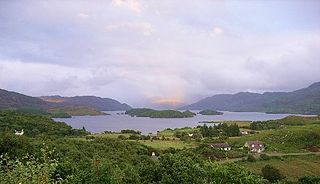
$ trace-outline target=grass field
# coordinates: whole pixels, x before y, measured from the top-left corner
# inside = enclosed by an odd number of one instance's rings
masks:
[[[93,134],[92,136],[100,138],[108,138],[117,139],[120,135],[124,136],[128,138],[131,134],[114,133],[100,133],[98,134]]]
[[[310,144],[320,146],[319,131],[320,133],[320,125],[312,124],[311,125],[299,126],[285,126],[278,129],[266,130],[262,131],[258,134],[249,135],[235,138],[231,138],[227,141],[231,144],[235,146],[242,146],[246,141],[259,140],[265,143],[267,147],[266,151],[268,152],[272,151],[285,153],[307,152],[306,147]]]
[[[166,129],[157,133],[157,135],[161,137],[161,136],[170,137],[174,137],[175,132],[184,132],[191,133],[197,131],[199,131],[199,128],[196,128],[187,127],[183,128],[169,129]]]
[[[270,160],[251,162],[238,162],[238,165],[239,164],[246,167],[253,172],[260,174],[261,174],[261,170],[265,165],[269,164],[275,167],[280,170],[281,174],[283,174],[288,180],[295,181],[300,177],[307,176],[320,176],[320,155],[304,155],[300,156],[285,156],[278,158],[274,158]]]
[[[236,124],[240,127],[248,127],[251,123],[251,121],[216,121],[212,123],[224,123],[229,125],[234,124]],[[210,123],[207,123],[208,126],[210,126]],[[201,124],[203,124],[202,122]]]
[[[148,140],[139,140],[138,142],[147,146],[149,146],[153,148],[163,150],[167,149],[171,147],[172,148],[179,149],[195,147],[196,145],[193,143],[186,143],[182,141],[178,140],[152,140],[154,141]]]

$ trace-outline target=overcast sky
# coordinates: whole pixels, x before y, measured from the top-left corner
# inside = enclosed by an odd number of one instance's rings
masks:
[[[193,102],[201,98],[220,93],[233,93],[241,91],[261,92],[268,91],[288,91],[307,86],[314,82],[320,81],[320,0],[286,0],[251,1],[239,0],[235,1],[193,0],[85,0],[50,1],[42,0],[0,0],[0,88],[11,90],[34,96],[51,95],[73,96],[78,95],[95,95],[103,97],[110,97],[134,106],[153,106],[170,103],[180,105]]]

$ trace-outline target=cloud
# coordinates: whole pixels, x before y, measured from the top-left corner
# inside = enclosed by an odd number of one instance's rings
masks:
[[[142,8],[142,7],[139,1],[137,0],[112,0],[112,4],[117,7],[125,8],[132,11],[139,13],[141,12]]]
[[[105,27],[106,30],[108,31],[125,30],[123,31],[129,30],[130,32],[130,30],[138,32],[140,32],[144,35],[147,36],[151,35],[154,31],[155,30],[153,26],[149,23],[145,22],[125,22],[123,23],[111,24]]]
[[[212,29],[212,33],[215,35],[223,34],[224,32],[224,30],[220,27],[215,27]]]
[[[77,16],[83,19],[86,19],[90,17],[90,15],[82,12],[81,12],[77,14]]]
[[[319,22],[314,20],[320,17],[317,6],[307,3],[302,7],[296,7],[303,16],[291,15],[296,12],[283,11],[296,5],[289,2],[275,6],[266,2],[265,6],[253,2],[249,6],[231,2],[205,0],[200,3],[196,1],[130,1],[98,1],[82,2],[71,0],[63,4],[51,0],[43,2],[33,1],[0,1],[0,87],[36,96],[57,94],[69,96],[78,95],[95,95],[105,97],[111,97],[135,106],[175,106],[175,104],[190,103],[201,98],[220,93],[232,93],[240,91],[287,91],[304,87],[320,79],[319,45],[320,41]],[[263,10],[264,16],[259,15]],[[274,22],[276,16],[278,23]]]

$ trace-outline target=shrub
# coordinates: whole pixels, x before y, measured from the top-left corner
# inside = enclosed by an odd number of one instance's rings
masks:
[[[256,160],[256,159],[253,155],[249,154],[247,158],[247,161],[251,162],[255,162]]]
[[[127,137],[123,135],[119,135],[118,138],[118,139],[123,140],[127,140]]]
[[[283,179],[284,179],[284,177],[277,168],[274,167],[270,165],[267,165],[261,169],[263,177],[271,182],[275,182],[280,180]]]
[[[270,160],[270,157],[266,154],[261,154],[260,157],[261,160]]]
[[[140,135],[135,134],[131,134],[133,135],[130,135],[128,139],[131,140],[139,140],[140,139]]]
[[[319,184],[320,182],[320,177],[308,176],[303,177],[299,178],[299,183],[304,184]]]

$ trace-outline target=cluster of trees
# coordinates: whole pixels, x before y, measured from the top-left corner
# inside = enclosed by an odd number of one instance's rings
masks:
[[[48,136],[75,136],[86,135],[89,133],[82,129],[74,129],[70,126],[62,122],[56,122],[52,120],[49,116],[28,113],[12,110],[4,110],[0,112],[0,132],[8,132],[12,133],[16,130],[24,130],[25,135],[32,137],[43,135]]]
[[[237,124],[233,124],[229,125],[225,123],[220,123],[220,124],[212,126],[207,126],[205,123],[203,126],[199,126],[196,128],[200,128],[200,131],[203,137],[212,137],[227,136],[229,137],[240,136],[241,134],[239,127]]]
[[[131,183],[137,184],[141,183],[145,184],[152,183],[166,183],[170,184],[179,183],[242,183],[257,184],[263,182],[263,178],[250,172],[242,167],[235,165],[222,165],[213,163],[194,153],[190,150],[185,150],[163,153],[158,159],[154,160],[150,155],[152,150],[142,145],[135,142],[130,142],[108,139],[96,139],[92,141],[83,141],[60,138],[53,140],[46,140],[45,150],[49,150],[45,154],[40,150],[44,147],[41,140],[29,139],[31,146],[35,148],[31,156],[26,156],[23,154],[14,156],[9,154],[5,157],[0,157],[0,162],[2,166],[0,170],[0,177],[2,182],[7,183],[112,183],[124,184]]]
[[[269,121],[256,121],[251,123],[249,127],[250,129],[255,130],[260,130],[275,129],[280,127],[282,125],[277,122],[272,120],[267,120]]]
[[[133,130],[129,129],[126,129],[119,131],[124,134],[141,134],[141,131]]]
[[[125,114],[127,114],[131,116],[141,117],[160,118],[183,118],[192,117],[196,115],[197,114],[190,112],[192,111],[186,111],[182,112],[174,110],[157,110],[145,108],[137,108],[135,109],[131,109],[126,111]]]

